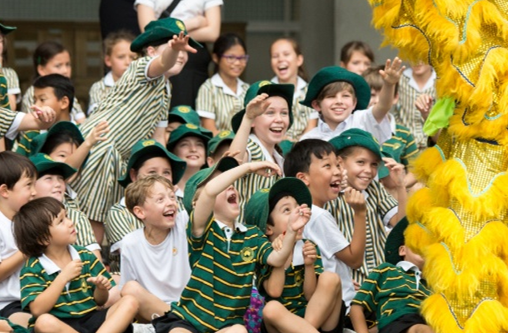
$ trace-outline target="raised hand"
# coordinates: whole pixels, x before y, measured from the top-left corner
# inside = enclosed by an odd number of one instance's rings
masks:
[[[84,141],[91,147],[100,141],[106,141],[108,138],[104,135],[108,133],[110,129],[108,123],[105,121],[101,121],[96,125]]]
[[[288,226],[287,230],[292,230],[293,232],[297,233],[302,229],[303,231],[304,226],[307,224],[310,219],[311,213],[311,209],[305,204],[304,204],[295,208],[291,213],[288,220]]]
[[[178,35],[174,35],[173,38],[168,41],[168,45],[174,50],[179,51],[184,51],[188,52],[195,53],[198,51],[192,47],[188,44],[189,39],[189,35],[184,35],[183,31]]]
[[[379,72],[385,82],[393,85],[399,82],[400,79],[403,71],[405,70],[405,66],[402,66],[402,61],[398,57],[394,57],[393,63],[389,58],[386,62],[384,70],[380,70]]]
[[[278,165],[272,162],[266,161],[262,161],[258,162],[253,162],[249,163],[250,167],[250,172],[253,173],[266,177],[270,177],[276,175],[282,176],[282,173]]]
[[[344,193],[346,201],[355,212],[365,212],[366,210],[366,202],[363,193],[351,187],[348,187],[345,191],[345,193]]]
[[[404,180],[405,176],[405,169],[404,165],[397,162],[393,159],[392,158],[384,157],[383,160],[390,173],[390,177],[397,187],[405,186]]]
[[[39,119],[41,122],[50,124],[54,122],[56,118],[56,113],[51,107],[47,106],[37,107],[39,106],[33,105],[29,108],[33,111],[32,113],[34,118]]]
[[[60,275],[64,277],[66,282],[68,282],[79,276],[81,274],[83,265],[82,261],[79,258],[68,263],[65,268],[61,271]]]
[[[309,266],[314,265],[315,262],[317,258],[317,252],[315,244],[308,240],[304,243],[303,250],[304,265]]]
[[[262,93],[254,98],[247,104],[246,109],[246,114],[245,114],[248,119],[253,119],[260,115],[264,113],[269,105],[268,99],[269,95],[265,93]]]

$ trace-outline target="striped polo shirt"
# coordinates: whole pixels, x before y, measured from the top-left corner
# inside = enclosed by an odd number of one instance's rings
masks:
[[[380,146],[382,151],[390,153],[393,158],[398,162],[403,164],[407,167],[409,165],[409,161],[417,156],[419,151],[415,140],[413,136],[408,128],[399,124],[395,124],[395,130],[394,135]]]
[[[87,115],[91,115],[95,110],[98,107],[99,103],[105,99],[107,94],[115,84],[112,73],[111,71],[106,74],[104,78],[94,83],[91,87],[89,93],[89,106],[87,111]]]
[[[17,133],[16,129],[19,127],[19,123],[21,122],[22,118],[20,118],[18,113],[9,109],[4,108],[0,108],[0,139],[9,134],[9,139],[13,139]],[[12,125],[16,125],[15,128],[11,128]]]
[[[3,73],[7,81],[8,93],[10,95],[17,95],[21,93],[18,75],[17,74],[14,69],[6,67],[2,67],[1,70]]]
[[[285,308],[301,317],[304,317],[306,308],[308,302],[304,294],[304,287],[305,269],[303,253],[303,248],[305,240],[298,240],[294,247],[292,261],[290,265],[285,271],[285,277],[284,288],[280,297],[278,298],[273,298],[269,296],[264,288],[263,283],[269,278],[273,268],[267,265],[263,265],[257,280],[258,289],[260,294],[265,297],[265,302],[276,300],[280,302]],[[316,245],[317,257],[314,266],[315,275],[319,276],[324,270],[319,249]]]
[[[412,69],[408,68],[403,73],[399,82],[399,99],[395,109],[393,111],[396,122],[410,129],[411,132],[416,139],[416,143],[419,149],[427,147],[427,137],[423,130],[424,120],[421,114],[417,109],[415,103],[416,99],[422,94],[426,94],[436,98],[435,82],[436,76],[434,70],[431,77],[423,89],[420,89],[413,78],[412,73]]]
[[[10,104],[8,94],[8,89],[7,80],[5,76],[3,75],[1,71],[0,72],[0,107],[10,109]]]
[[[68,247],[73,260],[80,259],[83,264],[81,274],[70,281],[61,292],[56,302],[48,313],[58,318],[80,318],[97,309],[97,305],[94,298],[95,285],[86,281],[88,278],[103,275],[109,280],[112,286],[116,285],[110,275],[100,261],[87,249],[73,245]],[[29,305],[39,295],[47,289],[57,277],[61,270],[53,261],[43,254],[41,257],[32,257],[26,260],[20,274],[21,294],[22,309],[29,310]],[[32,316],[30,320],[30,326],[33,326],[35,320]]]
[[[361,286],[352,303],[353,304],[362,306],[370,312],[375,312],[378,323],[378,329],[381,329],[394,321],[403,315],[419,313],[421,302],[430,296],[431,292],[427,287],[425,281],[421,279],[421,272],[416,266],[409,262],[405,261],[401,261],[396,266],[389,263],[384,263],[372,270]]]
[[[232,131],[231,122],[232,117],[238,112],[244,108],[244,97],[249,86],[250,85],[237,78],[237,84],[236,93],[231,90],[224,82],[218,73],[215,73],[211,78],[206,80],[200,87],[196,101],[196,110],[200,117],[211,119],[214,119],[216,127],[219,131],[228,130]]]
[[[362,283],[370,271],[384,262],[384,250],[387,236],[386,227],[393,216],[397,214],[398,208],[398,203],[384,188],[379,182],[373,180],[369,185],[367,189],[363,192],[366,199],[367,210],[366,221],[366,240],[364,261],[359,269],[353,269],[352,277],[357,283]],[[337,199],[326,204],[325,208],[333,215],[346,239],[351,243],[354,231],[354,210],[347,204],[343,195],[339,195]]]
[[[294,119],[293,123],[286,133],[286,137],[295,141],[298,141],[300,137],[303,133],[307,126],[309,120],[315,119],[319,119],[319,113],[313,109],[303,105],[298,102],[304,100],[306,95],[308,86],[307,82],[300,77],[297,77],[297,84],[294,93],[292,110]],[[277,77],[275,77],[270,80],[279,85],[279,81]]]
[[[18,140],[16,151],[16,153],[20,154],[27,157],[31,156],[31,142],[34,138],[40,134],[41,134],[41,131],[37,130],[28,130],[30,131],[25,131],[20,133]]]
[[[66,210],[67,216],[75,225],[77,234],[77,238],[75,244],[86,248],[91,251],[100,250],[100,247],[96,239],[90,222],[84,213],[80,211],[70,207],[66,206]]]
[[[190,280],[182,293],[180,301],[171,304],[171,313],[189,322],[201,333],[215,332],[223,327],[238,324],[243,324],[243,317],[250,303],[251,290],[255,273],[262,265],[266,265],[268,257],[273,250],[271,244],[258,227],[242,225],[236,222],[234,231],[210,216],[203,235],[199,238],[193,237],[191,231],[191,223],[193,223],[193,214],[192,212],[187,230],[190,245],[189,249],[190,261],[192,271]]]

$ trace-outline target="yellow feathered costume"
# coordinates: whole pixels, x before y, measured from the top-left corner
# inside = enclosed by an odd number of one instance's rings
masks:
[[[434,294],[422,304],[422,314],[437,333],[489,333],[508,332],[508,177],[506,173],[508,163],[508,0],[369,0],[373,10],[373,22],[376,28],[381,29],[386,37],[385,44],[391,44],[400,50],[401,57],[413,62],[424,61],[433,66],[437,74],[437,91],[439,99],[452,98],[456,103],[447,128],[443,130],[435,147],[427,149],[414,164],[414,172],[427,186],[410,198],[407,211],[410,224],[405,234],[407,244],[426,258],[424,273]]]

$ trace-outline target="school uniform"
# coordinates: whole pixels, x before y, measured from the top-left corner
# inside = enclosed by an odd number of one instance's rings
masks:
[[[156,78],[149,78],[147,74],[150,62],[157,58],[144,57],[131,63],[127,70],[117,82],[105,99],[91,116],[80,128],[85,138],[97,124],[104,120],[108,121],[110,130],[108,140],[97,143],[92,150],[86,164],[71,185],[78,194],[80,206],[84,213],[93,221],[105,221],[108,209],[121,199],[123,190],[117,181],[123,174],[125,170],[125,165],[131,153],[131,149],[137,141],[150,138],[153,134],[157,126],[165,127],[169,107],[170,93],[169,87],[163,75]]]
[[[20,95],[21,93],[19,81],[19,78],[15,70],[11,68],[6,67],[2,67],[0,70],[3,74],[5,77],[7,81],[8,94],[11,95]]]
[[[384,250],[386,242],[387,233],[385,228],[389,226],[390,219],[398,213],[398,203],[384,188],[379,182],[373,180],[368,187],[363,193],[365,198],[367,207],[366,224],[366,236],[365,255],[361,268],[353,270],[353,278],[357,283],[362,283],[369,273],[375,268],[385,261]],[[339,195],[337,199],[328,203],[325,207],[334,217],[341,231],[349,242],[352,240],[354,229],[354,211],[347,203],[343,195]]]
[[[309,120],[319,119],[319,114],[313,109],[303,105],[298,102],[304,100],[307,92],[307,82],[298,76],[293,99],[293,103],[292,112],[294,117],[294,121],[291,127],[287,131],[285,136],[293,140],[298,140],[303,133],[307,127]],[[271,82],[278,84],[280,83],[278,77],[272,77]]]
[[[20,284],[19,275],[22,267],[20,267],[13,271],[10,275],[0,282],[0,311],[4,309],[11,304],[20,301]],[[0,211],[0,266],[2,261],[8,259],[19,251],[16,244],[13,233],[13,223]]]
[[[416,141],[410,130],[406,127],[399,124],[392,123],[392,128],[393,136],[381,145],[381,151],[389,153],[397,162],[402,163],[406,168],[409,164],[409,161],[417,156],[419,151],[417,146]]]
[[[0,107],[10,109],[10,105],[8,93],[8,89],[7,80],[4,75],[0,72]]]
[[[77,234],[77,238],[75,244],[79,246],[84,247],[90,251],[100,250],[101,248],[96,239],[90,222],[84,213],[80,211],[70,207],[66,205],[66,209],[67,217],[75,224]]]
[[[100,102],[104,100],[108,93],[115,84],[111,70],[100,80],[94,83],[91,87],[89,93],[89,106],[87,111],[87,115],[90,116],[95,110],[98,106]]]
[[[244,325],[243,316],[249,306],[253,280],[256,271],[262,265],[266,265],[269,256],[273,250],[271,244],[259,228],[236,223],[233,230],[211,216],[201,237],[197,238],[192,235],[191,228],[193,221],[193,213],[187,231],[189,243],[190,263],[192,270],[191,277],[181,296],[180,301],[171,304],[171,311],[166,315],[153,321],[157,332],[168,332],[170,327],[175,327],[175,320],[183,321],[191,326],[194,331],[204,333],[215,332],[222,328],[237,324]]]
[[[237,83],[236,93],[231,90],[224,82],[218,73],[215,73],[211,78],[206,80],[200,87],[196,101],[196,110],[200,117],[210,119],[214,119],[216,127],[219,131],[227,130],[232,131],[231,119],[236,113],[243,109],[244,98],[249,85],[238,78]]]
[[[13,111],[9,109],[0,107],[0,138],[6,137],[11,140],[15,139],[18,133],[17,129],[18,129],[20,124],[22,120],[26,114],[21,113]]]
[[[103,275],[109,280],[113,287],[115,283],[103,265],[91,252],[84,248],[73,245],[69,245],[68,249],[73,260],[81,260],[83,264],[81,274],[68,282],[58,298],[55,304],[48,313],[63,321],[83,318],[97,310],[97,305],[94,299],[93,294],[95,290],[95,285],[86,281],[88,278]],[[30,304],[39,295],[47,289],[62,270],[44,254],[39,257],[32,257],[27,260],[21,270],[20,280],[21,288],[21,301],[24,309],[28,309]],[[29,322],[29,326],[33,326],[35,319],[31,318]]]

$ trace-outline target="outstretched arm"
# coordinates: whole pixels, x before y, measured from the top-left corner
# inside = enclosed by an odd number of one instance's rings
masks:
[[[389,58],[386,62],[385,69],[379,71],[383,79],[383,85],[381,89],[379,97],[379,101],[373,108],[372,113],[379,124],[385,117],[393,105],[393,101],[395,92],[395,86],[399,81],[405,66],[401,66],[402,62],[397,56],[392,62]]]
[[[150,63],[148,70],[148,77],[155,78],[165,74],[168,70],[174,66],[177,60],[180,51],[195,53],[197,52],[194,48],[188,45],[189,36],[184,36],[184,32],[180,32],[178,36],[174,34],[173,38],[168,41],[167,46],[159,57]]]

